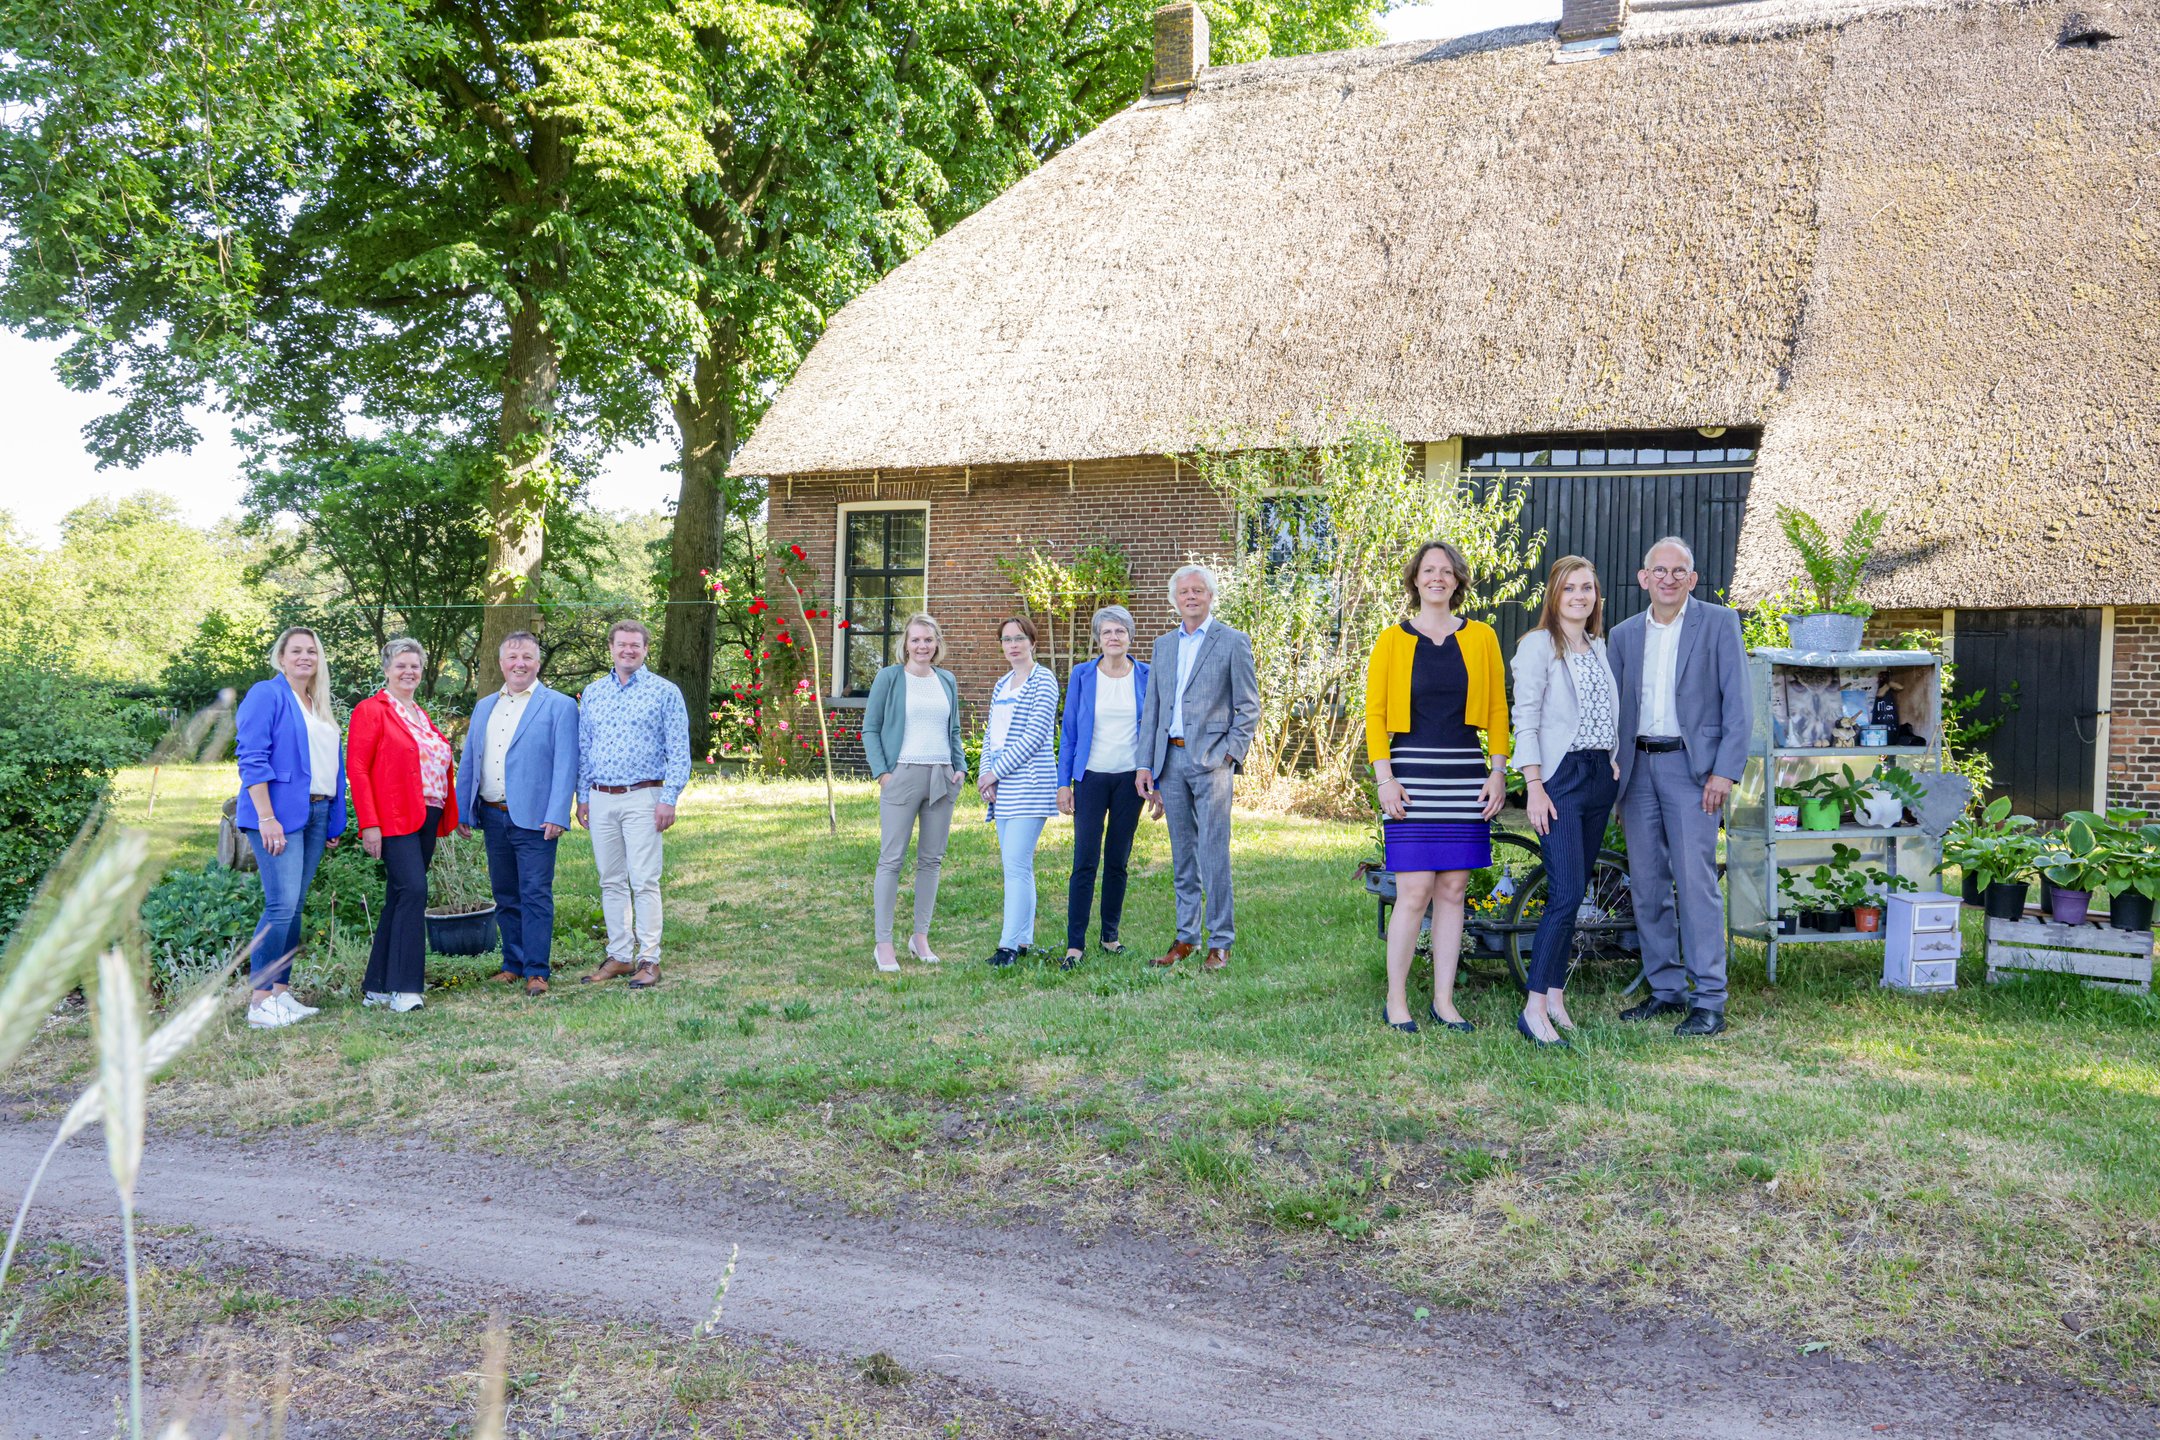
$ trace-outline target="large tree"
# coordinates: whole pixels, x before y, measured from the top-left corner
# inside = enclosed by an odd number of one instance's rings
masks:
[[[757,507],[758,491],[729,482],[725,472],[740,441],[840,305],[1138,94],[1150,68],[1153,0],[1049,0],[1023,5],[972,0],[798,0],[721,8],[696,31],[712,115],[704,133],[714,162],[687,186],[687,216],[703,239],[702,344],[694,369],[669,397],[681,441],[681,470],[660,668],[692,698],[694,753],[704,753],[718,614],[704,602],[703,572],[719,567],[729,517]],[[1208,6],[1218,63],[1371,42],[1380,0],[1228,0]]]

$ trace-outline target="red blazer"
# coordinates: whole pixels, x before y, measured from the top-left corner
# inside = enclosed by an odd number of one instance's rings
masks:
[[[355,817],[360,829],[377,828],[387,837],[417,833],[424,824],[426,806],[421,789],[419,748],[387,693],[379,691],[354,707],[349,724],[347,776]],[[458,822],[454,750],[447,792],[436,834],[447,835]]]

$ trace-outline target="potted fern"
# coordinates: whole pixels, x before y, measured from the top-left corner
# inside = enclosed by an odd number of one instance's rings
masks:
[[[1791,648],[1823,652],[1848,652],[1860,649],[1867,618],[1872,614],[1872,607],[1856,599],[1862,573],[1883,532],[1887,517],[1879,507],[1862,508],[1841,540],[1834,541],[1819,521],[1806,512],[1780,505],[1775,512],[1787,540],[1801,556],[1814,611],[1792,615],[1787,623]]]

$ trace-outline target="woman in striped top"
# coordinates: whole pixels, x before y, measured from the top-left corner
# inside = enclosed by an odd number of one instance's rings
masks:
[[[1464,1033],[1474,1028],[1455,1008],[1452,992],[1463,931],[1468,872],[1492,864],[1489,824],[1504,803],[1509,731],[1498,638],[1488,625],[1455,615],[1453,608],[1471,598],[1468,566],[1456,547],[1436,540],[1420,547],[1403,574],[1412,617],[1383,631],[1374,647],[1367,678],[1367,739],[1384,819],[1386,867],[1396,875],[1396,902],[1389,930],[1384,1021],[1398,1031],[1417,1033],[1407,1000],[1407,980],[1426,909],[1433,908],[1434,993],[1428,1014],[1433,1023]]]
[[[1000,644],[1010,669],[994,686],[977,782],[997,831],[1004,875],[1004,914],[1000,944],[987,963],[1006,967],[1032,946],[1036,907],[1034,856],[1045,822],[1056,814],[1057,770],[1054,740],[1058,687],[1052,672],[1034,661],[1035,627],[1023,616],[1004,620],[999,629]]]

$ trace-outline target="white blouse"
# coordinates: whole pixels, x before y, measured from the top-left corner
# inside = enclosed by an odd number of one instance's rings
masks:
[[[1094,689],[1094,710],[1089,752],[1083,771],[1104,775],[1122,774],[1136,769],[1138,704],[1136,698],[1136,668],[1117,678],[1104,677],[1098,665]]]
[[[950,704],[941,680],[935,673],[919,676],[911,672],[903,672],[907,687],[904,739],[895,763],[951,766],[951,750],[949,738]]]
[[[328,796],[336,794],[339,752],[339,731],[335,722],[323,720],[303,706],[302,715],[307,727],[309,740],[310,776],[310,794]]]

